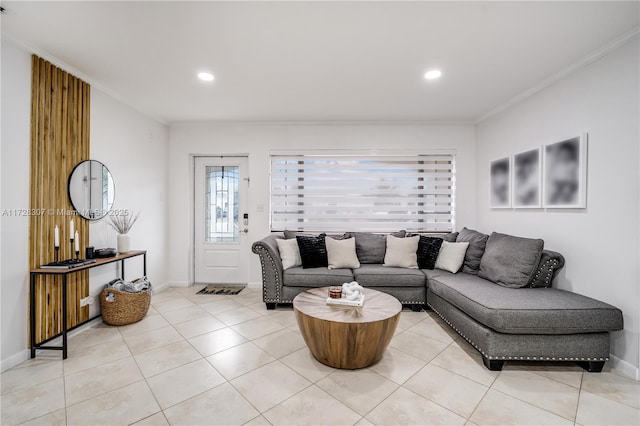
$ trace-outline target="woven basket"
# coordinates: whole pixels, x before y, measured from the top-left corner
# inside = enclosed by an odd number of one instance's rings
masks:
[[[102,292],[100,298],[100,303],[103,320],[106,324],[117,326],[131,324],[142,320],[146,315],[149,309],[151,298],[151,294],[148,290],[138,293],[130,293],[117,290],[113,288],[105,288]],[[113,301],[108,301],[107,296],[111,293],[114,297]]]

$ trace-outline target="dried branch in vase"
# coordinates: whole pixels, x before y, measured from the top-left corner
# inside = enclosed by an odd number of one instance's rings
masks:
[[[138,212],[134,217],[132,214],[120,215],[115,215],[109,216],[109,226],[114,229],[117,233],[122,234],[127,234],[131,229],[139,217],[140,213]]]

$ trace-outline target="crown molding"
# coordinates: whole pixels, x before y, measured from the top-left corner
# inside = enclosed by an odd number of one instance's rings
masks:
[[[528,89],[506,102],[491,110],[474,121],[474,124],[477,125],[486,120],[502,112],[554,84],[560,80],[570,75],[615,51],[630,41],[640,33],[640,27],[635,27],[634,29],[626,33],[612,42],[593,52],[579,61],[543,80],[536,85]]]
[[[166,120],[141,109],[119,94],[103,85],[98,81],[67,63],[52,55],[47,52],[30,45],[9,33],[3,31],[2,38],[7,40],[26,51],[40,57],[80,79],[86,82],[92,87],[100,91],[121,103],[133,109],[143,115],[162,125],[168,126],[169,124]]]

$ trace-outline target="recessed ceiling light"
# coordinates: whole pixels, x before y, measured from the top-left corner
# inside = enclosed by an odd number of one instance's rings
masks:
[[[204,81],[205,81],[209,82],[214,80],[214,76],[210,73],[206,72],[202,72],[198,73],[198,78]]]
[[[428,80],[432,80],[437,79],[441,77],[442,73],[440,70],[430,70],[424,74],[424,78]]]

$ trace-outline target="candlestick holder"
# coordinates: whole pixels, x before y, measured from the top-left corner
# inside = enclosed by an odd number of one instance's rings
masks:
[[[79,250],[77,250],[75,251],[76,259],[79,259]]]
[[[55,257],[55,261],[56,263],[59,262],[59,255],[60,247],[58,246],[54,246]]]
[[[73,254],[75,250],[74,249],[74,237],[70,238],[70,258],[73,258]]]

